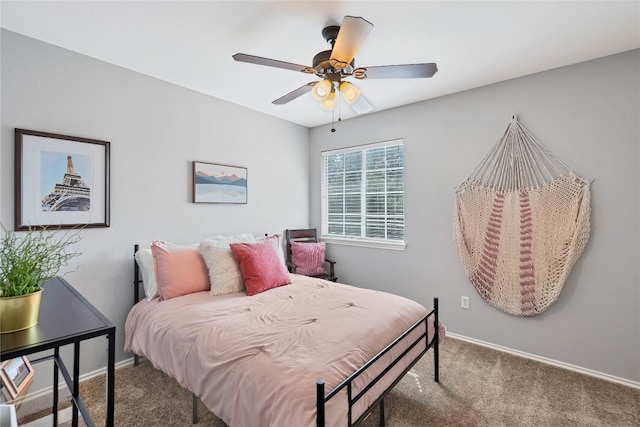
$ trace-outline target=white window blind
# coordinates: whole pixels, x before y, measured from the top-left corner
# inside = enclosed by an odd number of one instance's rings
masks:
[[[404,152],[402,139],[380,143],[344,149],[322,152],[322,236],[351,240],[397,242],[404,243]]]

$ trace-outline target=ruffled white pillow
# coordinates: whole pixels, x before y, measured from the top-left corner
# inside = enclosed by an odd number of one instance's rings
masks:
[[[232,253],[229,245],[232,243],[255,243],[256,239],[253,234],[247,233],[227,236],[217,236],[213,238],[202,241],[199,246],[200,252],[208,269],[211,286],[210,291],[210,295],[221,295],[234,292],[240,292],[245,290],[243,281],[240,269]]]

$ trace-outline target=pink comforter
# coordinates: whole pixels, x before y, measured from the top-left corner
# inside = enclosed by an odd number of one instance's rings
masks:
[[[177,380],[182,386],[195,393],[211,411],[231,426],[265,426],[282,427],[315,426],[316,410],[315,384],[318,378],[325,379],[325,394],[364,364],[428,312],[423,306],[411,300],[386,293],[333,283],[292,274],[292,283],[251,297],[238,293],[214,297],[205,291],[163,301],[141,301],[133,307],[125,323],[125,350],[144,356],[156,367]],[[347,425],[346,391],[331,399],[326,405],[326,423],[330,426]],[[373,388],[355,408],[354,420],[415,357],[420,349],[416,348],[405,359],[405,364],[392,370],[380,386]],[[356,389],[369,382],[372,374],[363,375],[355,384]],[[373,366],[379,371],[390,361],[390,356],[382,359]],[[433,335],[432,325],[429,321],[429,341]],[[425,332],[422,326],[416,333]]]

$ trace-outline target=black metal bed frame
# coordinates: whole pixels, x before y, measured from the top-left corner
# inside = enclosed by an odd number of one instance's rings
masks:
[[[429,349],[433,348],[434,358],[434,381],[439,383],[439,343],[438,298],[434,298],[434,308],[426,315],[403,333],[355,372],[326,394],[324,380],[318,379],[316,383],[316,401],[317,414],[316,423],[317,427],[325,427],[325,404],[346,387],[348,402],[348,427],[355,427],[359,425],[372,413],[375,406],[379,404],[380,414],[380,426],[384,427],[385,423],[384,404],[384,399]],[[353,422],[353,406],[392,369],[411,351],[420,344],[425,344],[415,358],[403,371],[357,419]],[[373,364],[392,350],[410,334],[422,325],[425,327],[425,331],[419,336],[362,390],[353,397],[352,383]],[[134,306],[139,300],[139,286],[142,282],[138,265],[134,258]],[[198,398],[192,391],[192,423],[196,425],[199,421],[198,410]],[[428,318],[433,315],[434,334],[430,342],[428,338]],[[134,353],[134,366],[139,365],[139,355]],[[134,256],[139,249],[139,244],[134,244]]]

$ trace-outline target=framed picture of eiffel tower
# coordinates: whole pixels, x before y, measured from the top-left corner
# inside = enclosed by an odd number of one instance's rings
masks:
[[[15,128],[15,230],[44,229],[67,229],[77,227],[109,227],[110,203],[110,142],[64,135]]]

